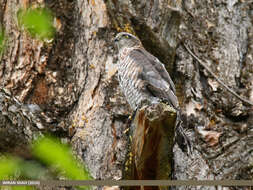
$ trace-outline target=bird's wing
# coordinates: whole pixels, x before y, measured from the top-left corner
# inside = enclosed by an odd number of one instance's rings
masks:
[[[142,71],[139,76],[139,77],[145,81],[147,90],[154,96],[164,100],[169,101],[172,105],[173,107],[177,108],[178,106],[178,101],[176,96],[175,95],[175,86],[165,68],[161,62],[155,57],[149,53],[144,49],[139,48],[141,49],[136,49],[132,50],[129,54],[130,58],[135,61],[138,66],[142,67]]]
[[[173,82],[164,65],[164,64],[161,63],[158,58],[157,58],[144,49],[140,49],[140,50],[143,54],[147,56],[147,57],[154,66],[157,71],[159,72],[163,79],[169,83],[172,91],[175,93],[176,93],[175,86]]]

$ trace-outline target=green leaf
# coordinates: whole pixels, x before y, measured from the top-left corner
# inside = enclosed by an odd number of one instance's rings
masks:
[[[0,160],[0,180],[8,180],[10,176],[13,176],[18,170],[19,172],[19,166],[20,162],[19,160],[12,157],[5,157],[1,159]]]
[[[22,26],[34,37],[36,37],[43,40],[47,39],[49,40],[53,38],[55,31],[55,29],[53,25],[53,17],[51,13],[48,9],[44,8],[36,8],[34,9],[30,8],[25,10],[24,9],[20,9],[17,14],[19,23]]]
[[[40,179],[40,180],[44,179],[48,179],[48,174],[47,170],[38,163],[34,161],[22,161],[20,165],[20,171],[22,176],[26,179]]]
[[[40,159],[41,161],[50,166],[55,168],[59,171],[63,173],[64,175],[70,179],[81,180],[86,180],[91,179],[90,175],[89,174],[86,170],[85,168],[81,168],[79,163],[77,161],[73,156],[70,149],[67,145],[62,144],[58,141],[57,140],[50,137],[51,138],[47,137],[46,138],[42,138],[37,141],[34,143],[32,148],[34,155]]]

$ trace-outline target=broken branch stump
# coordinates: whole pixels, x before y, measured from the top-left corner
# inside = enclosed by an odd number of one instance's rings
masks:
[[[176,123],[177,113],[175,109],[168,105],[163,103],[158,104],[144,105],[137,111],[130,127],[130,145],[129,150],[126,161],[125,168],[125,179],[140,180],[152,180],[171,179],[172,167],[173,150],[175,127]]]

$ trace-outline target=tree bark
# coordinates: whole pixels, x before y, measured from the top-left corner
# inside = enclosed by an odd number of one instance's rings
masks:
[[[189,1],[155,1],[151,0],[145,1],[82,0],[70,1],[65,0],[32,2],[26,1],[12,1],[0,0],[0,20],[7,36],[7,45],[0,63],[0,86],[10,91],[12,95],[24,104],[29,105],[37,104],[55,125],[44,125],[51,132],[58,132],[69,139],[79,157],[85,161],[93,177],[97,179],[121,179],[126,157],[129,137],[124,132],[128,126],[128,118],[132,113],[124,97],[119,88],[116,76],[117,70],[117,53],[113,45],[113,38],[117,32],[124,31],[131,32],[138,36],[147,50],[156,56],[165,64],[177,87],[177,93],[184,116],[185,127],[189,133],[194,149],[192,156],[187,156],[175,145],[174,150],[174,174],[177,179],[252,179],[252,163],[253,121],[252,107],[245,105],[221,87],[212,76],[205,71],[183,46],[183,42],[202,60],[206,62],[207,66],[225,83],[237,93],[253,102],[253,59],[253,27],[252,3],[245,1]],[[16,16],[19,8],[26,7],[33,4],[48,7],[54,12],[55,20],[59,26],[53,44],[34,39],[25,31],[18,27]],[[214,189],[214,187],[197,187],[197,189]],[[196,187],[176,187],[180,189],[193,189]],[[4,124],[9,121],[3,120]]]

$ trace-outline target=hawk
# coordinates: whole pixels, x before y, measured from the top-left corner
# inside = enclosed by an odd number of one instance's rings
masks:
[[[143,101],[148,101],[152,103],[157,103],[163,101],[167,102],[171,106],[177,110],[177,115],[180,116],[180,110],[178,100],[175,94],[175,86],[171,78],[165,68],[163,64],[154,56],[145,50],[140,40],[135,36],[129,33],[123,32],[117,34],[114,41],[118,49],[118,78],[120,87],[132,109],[135,110],[140,106]],[[189,153],[190,147],[190,142],[187,136],[185,135],[181,126],[181,120],[178,116],[177,120],[176,133],[176,140],[181,149],[187,148]]]

